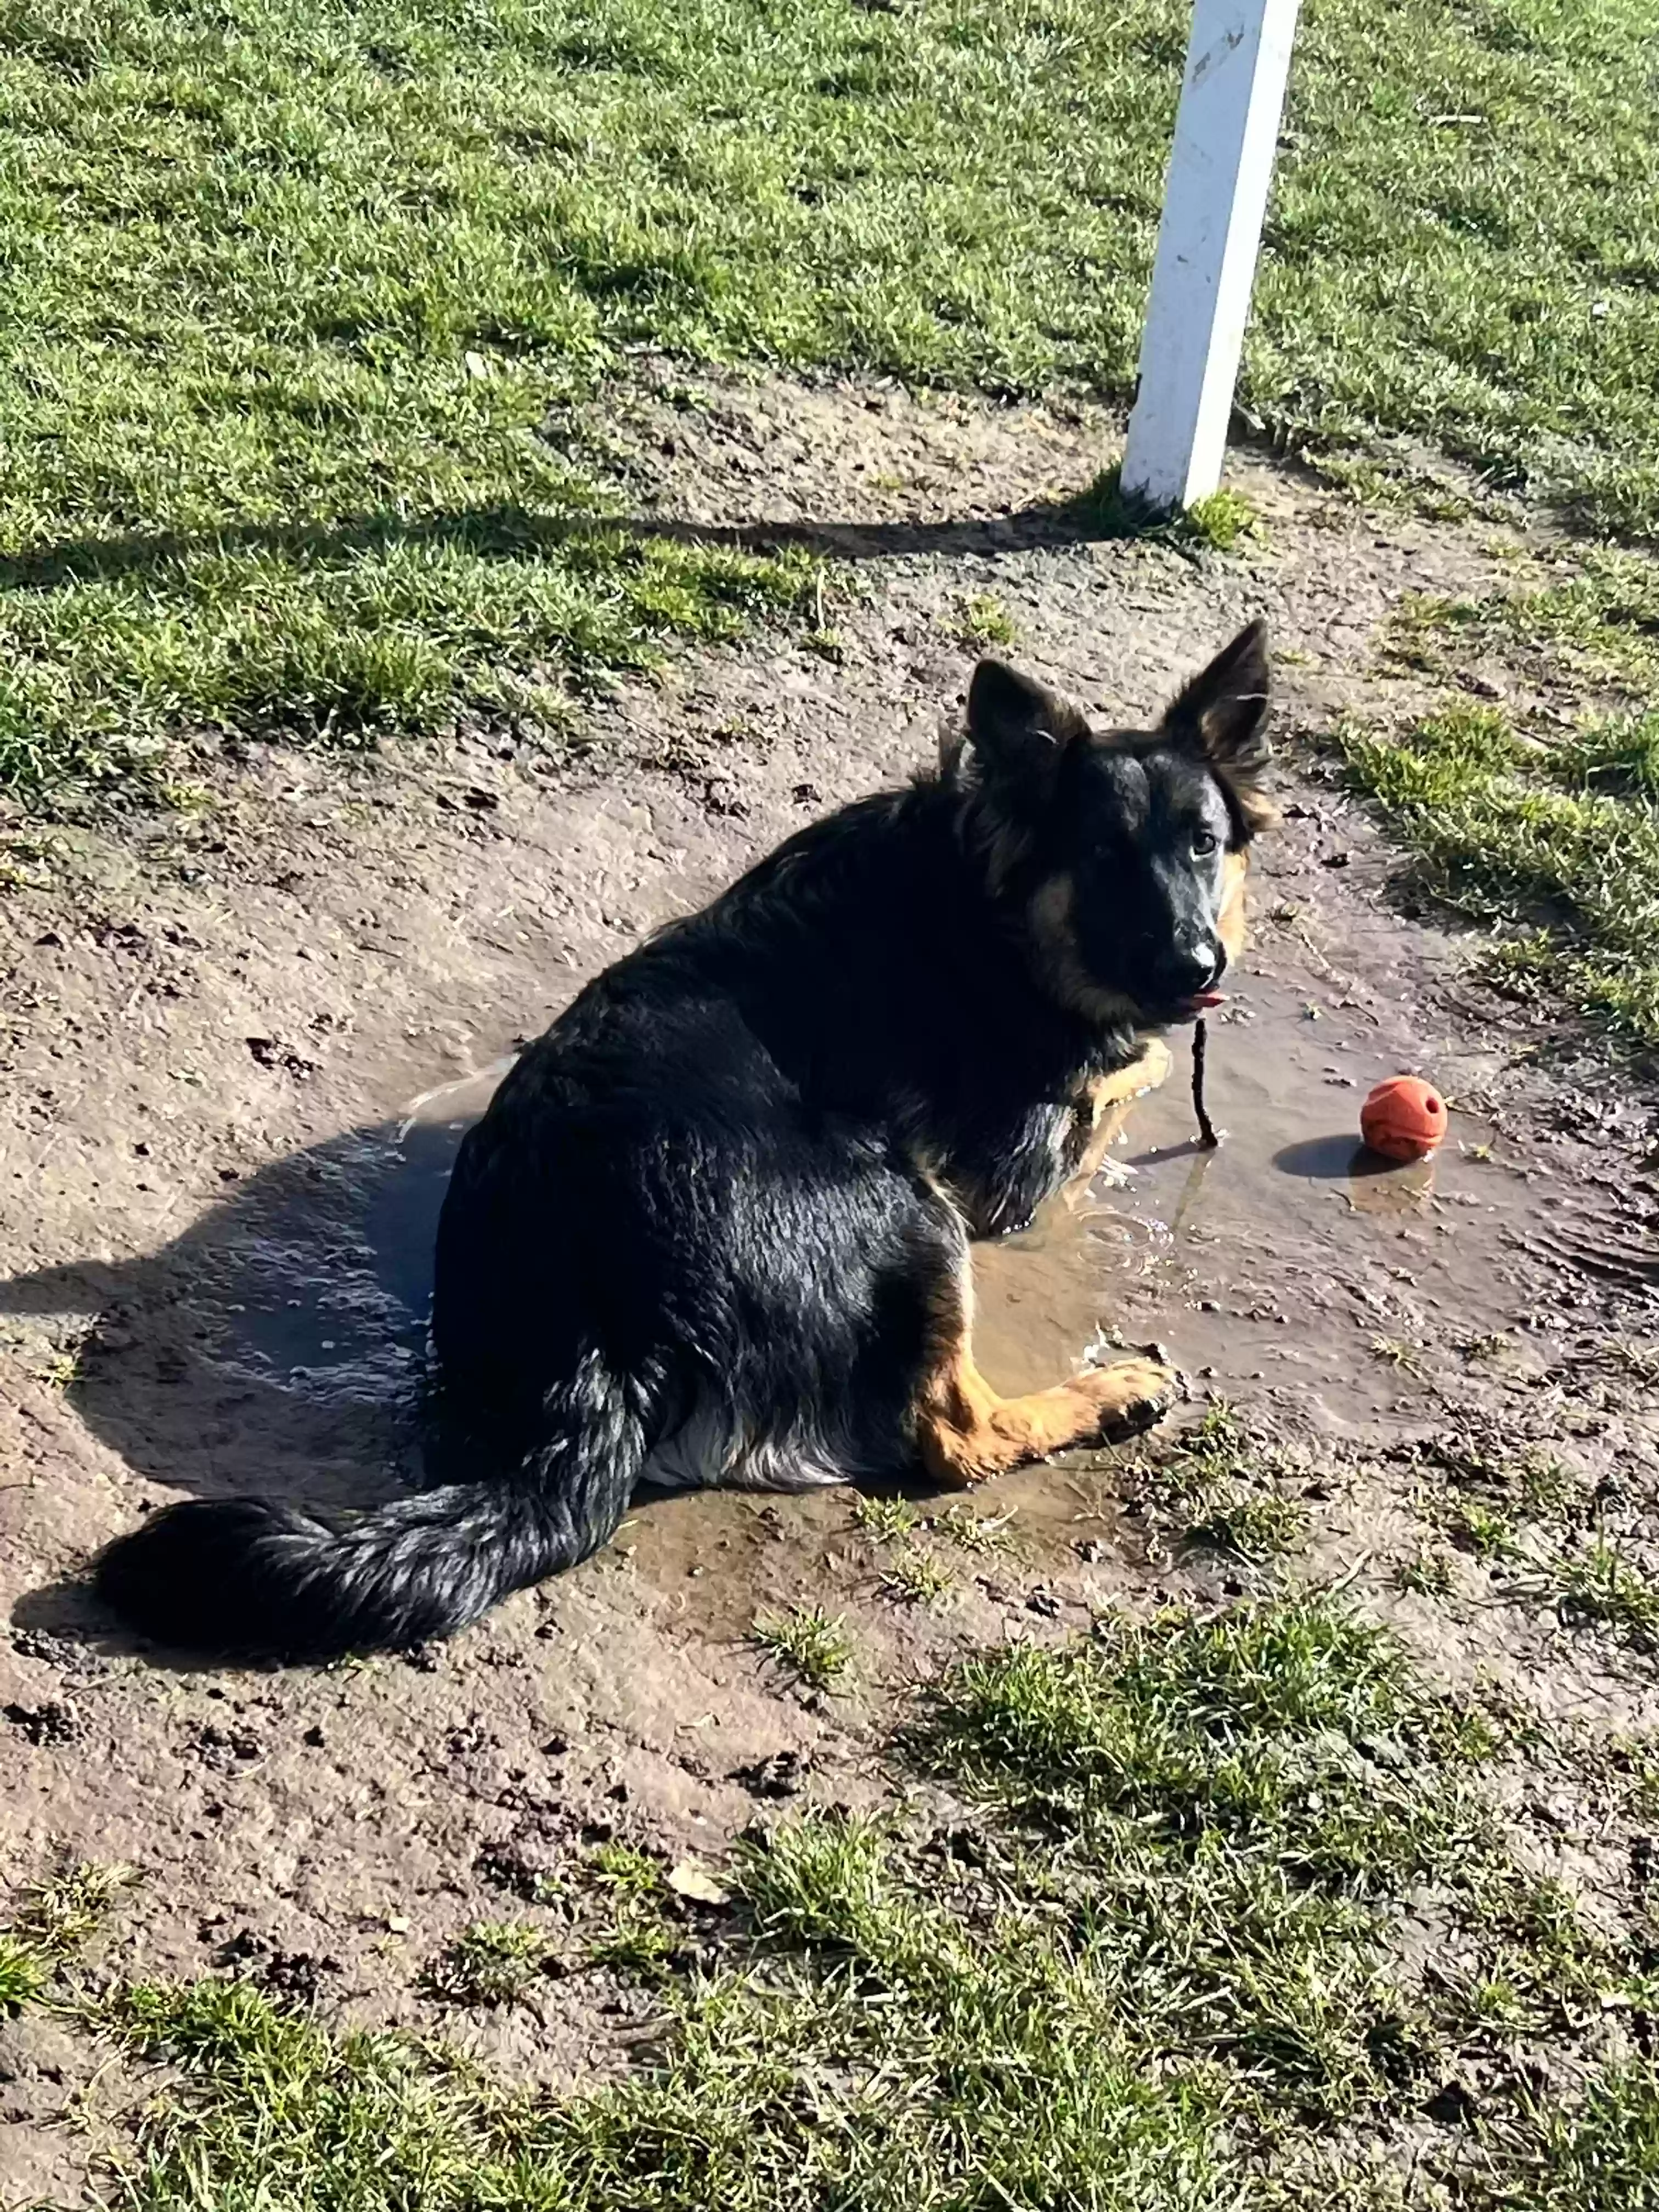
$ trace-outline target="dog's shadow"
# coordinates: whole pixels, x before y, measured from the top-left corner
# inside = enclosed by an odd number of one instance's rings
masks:
[[[371,1506],[420,1481],[441,1478],[450,1440],[428,1382],[425,1348],[434,1231],[447,1182],[469,1115],[354,1131],[283,1159],[232,1186],[176,1240],[152,1255],[113,1263],[69,1263],[0,1282],[0,1323],[15,1340],[60,1346],[71,1366],[64,1395],[90,1430],[134,1470],[183,1493],[208,1497],[240,1493],[320,1506]],[[108,1628],[72,1579],[22,1596],[11,1615],[16,1626],[84,1635]]]

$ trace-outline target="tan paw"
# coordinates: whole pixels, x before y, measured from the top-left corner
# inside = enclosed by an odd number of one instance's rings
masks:
[[[1091,1372],[1073,1387],[1086,1393],[1098,1410],[1098,1436],[1101,1441],[1115,1442],[1143,1433],[1164,1418],[1184,1395],[1184,1381],[1178,1370],[1151,1356],[1134,1356]]]

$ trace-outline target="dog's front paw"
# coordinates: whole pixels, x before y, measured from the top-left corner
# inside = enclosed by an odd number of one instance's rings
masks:
[[[1117,1442],[1141,1434],[1165,1418],[1185,1394],[1185,1383],[1180,1371],[1160,1358],[1136,1356],[1113,1363],[1083,1377],[1080,1382],[1098,1411],[1097,1437],[1103,1442]]]

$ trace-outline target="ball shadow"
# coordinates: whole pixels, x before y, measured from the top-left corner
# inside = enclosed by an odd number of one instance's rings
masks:
[[[1284,1173],[1310,1180],[1349,1181],[1398,1172],[1398,1164],[1383,1159],[1352,1134],[1343,1133],[1301,1140],[1283,1148],[1273,1156],[1273,1165]]]

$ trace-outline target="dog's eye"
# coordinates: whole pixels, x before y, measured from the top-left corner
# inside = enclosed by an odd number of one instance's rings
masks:
[[[1194,856],[1206,856],[1214,853],[1218,849],[1218,840],[1215,835],[1206,829],[1194,832],[1192,842],[1192,850]]]

